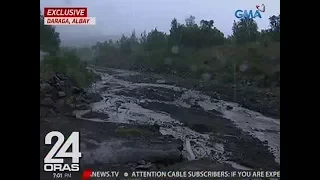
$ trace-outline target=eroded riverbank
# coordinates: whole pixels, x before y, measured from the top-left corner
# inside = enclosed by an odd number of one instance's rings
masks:
[[[139,73],[113,69],[113,73],[97,72],[101,77],[101,81],[93,84],[86,94],[101,94],[89,107],[82,107],[74,112],[76,117],[60,115],[40,119],[40,146],[43,147],[43,140],[46,133],[53,130],[58,130],[65,134],[69,134],[73,131],[79,131],[81,135],[81,142],[80,149],[83,154],[81,161],[81,168],[128,170],[181,169],[200,169],[207,166],[212,170],[244,169],[280,170],[280,120],[266,117],[256,112],[240,107],[236,104],[212,98],[200,92],[167,84],[163,82],[153,83],[137,83],[120,78]],[[41,149],[41,157],[43,157],[49,149],[46,147]]]
[[[160,127],[160,132],[164,135],[170,135],[183,142],[183,155],[185,159],[192,160],[206,158],[220,162],[234,162],[249,168],[266,168],[271,169],[278,168],[278,163],[280,163],[280,120],[269,118],[264,116],[259,113],[240,107],[236,104],[214,99],[201,93],[201,92],[165,84],[134,83],[117,77],[131,75],[139,73],[121,70],[113,70],[112,74],[104,73],[100,73],[103,80],[92,86],[92,91],[97,91],[102,95],[103,100],[92,105],[91,111],[100,113],[96,117],[86,118],[85,114],[89,111],[77,111],[78,118],[83,119],[101,122],[108,122],[134,124],[143,125],[155,125]],[[101,118],[101,114],[107,114],[109,118]]]

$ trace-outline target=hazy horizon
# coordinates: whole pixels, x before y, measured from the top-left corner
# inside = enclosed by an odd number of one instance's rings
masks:
[[[102,41],[104,38],[113,37],[119,37],[123,34],[129,35],[134,29],[138,36],[145,30],[148,32],[155,28],[161,31],[169,32],[171,20],[175,17],[180,23],[184,23],[184,20],[191,15],[195,16],[197,24],[201,19],[210,20],[214,20],[214,25],[226,35],[232,35],[232,25],[235,18],[234,13],[237,9],[246,10],[255,10],[257,5],[265,4],[267,12],[261,13],[262,18],[255,18],[260,30],[268,28],[269,24],[269,16],[280,14],[280,0],[270,0],[266,1],[258,0],[248,0],[244,1],[232,0],[225,1],[205,0],[151,0],[110,0],[106,1],[98,0],[57,0],[53,1],[47,0],[40,0],[40,6],[42,13],[44,7],[61,6],[83,6],[88,7],[89,16],[96,17],[97,24],[94,26],[57,26],[56,28],[59,33],[63,44],[68,41],[77,40],[92,43],[88,41],[96,41],[100,36]]]

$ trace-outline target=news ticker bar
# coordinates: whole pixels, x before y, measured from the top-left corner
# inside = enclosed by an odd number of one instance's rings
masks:
[[[128,178],[126,179],[135,178],[150,178],[154,179],[159,178],[181,178],[185,179],[194,178],[251,178],[280,178],[280,171],[255,171],[251,170],[239,171],[240,170],[234,171],[129,171],[99,171],[85,170],[82,175],[82,180],[87,180],[97,178]]]

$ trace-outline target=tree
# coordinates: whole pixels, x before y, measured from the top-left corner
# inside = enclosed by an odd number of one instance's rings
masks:
[[[212,20],[206,21],[208,20],[201,20],[200,23],[201,39],[201,43],[204,45],[201,47],[207,47],[224,44],[225,41],[224,34],[214,26],[214,21]]]
[[[169,42],[170,46],[177,45],[179,45],[181,42],[182,30],[183,26],[182,25],[178,23],[176,18],[174,18],[171,22],[171,26],[169,38]]]
[[[270,24],[270,31],[272,34],[272,39],[276,41],[280,41],[280,14],[277,16],[274,15],[269,18]]]
[[[280,41],[280,15],[276,16],[274,15],[270,17],[269,18],[269,22],[270,20],[269,24],[270,28],[268,29],[262,30],[261,33],[262,38],[271,40],[276,41]]]
[[[61,42],[59,37],[59,33],[57,32],[56,31],[54,26],[46,25],[44,23],[44,18],[42,14],[40,9],[40,50],[42,50],[54,55],[55,54],[56,54],[59,49],[60,44]]]
[[[131,53],[131,47],[130,38],[128,38],[124,35],[123,34],[119,42],[120,44],[120,48],[123,53]]]
[[[195,16],[192,16],[191,14],[191,16],[185,19],[186,27],[193,27],[198,25],[195,23]]]
[[[130,42],[133,46],[134,45],[138,44],[138,38],[136,36],[135,30],[133,30],[131,35],[130,38]]]
[[[242,44],[244,43],[256,41],[258,39],[259,35],[257,23],[251,18],[244,18],[239,21],[238,22],[234,21],[232,29],[234,38],[238,44]]]
[[[200,22],[200,26],[195,23],[195,16],[191,16],[185,20],[185,25],[182,24],[182,25],[178,23],[176,19],[173,19],[171,23],[170,35],[169,36],[169,41],[171,45],[181,44],[186,47],[199,48],[203,48],[223,44],[225,40],[224,35],[221,31],[214,27],[214,21],[212,20],[201,20]]]
[[[274,15],[269,18],[271,30],[275,32],[280,32],[280,14],[277,16]]]
[[[146,44],[147,40],[147,34],[145,30],[143,33],[142,32],[139,39],[139,43],[143,45],[144,46]]]
[[[155,29],[148,33],[146,41],[146,49],[149,50],[153,50],[162,48],[167,47],[167,35],[163,32],[157,30],[157,28],[155,28]]]

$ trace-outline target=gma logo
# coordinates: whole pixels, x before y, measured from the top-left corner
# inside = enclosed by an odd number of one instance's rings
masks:
[[[256,10],[255,12],[252,10],[246,11],[248,10],[236,10],[235,13],[235,17],[239,18],[237,19],[242,19],[244,18],[249,19],[247,18],[251,19],[258,18],[262,18],[261,14],[259,10]]]

